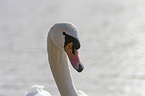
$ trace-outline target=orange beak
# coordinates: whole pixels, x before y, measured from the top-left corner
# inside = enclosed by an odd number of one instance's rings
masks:
[[[84,65],[81,63],[78,52],[77,50],[72,48],[73,44],[71,41],[70,43],[69,43],[65,46],[65,50],[68,56],[71,63],[74,68],[75,69],[79,72],[80,72],[84,69]]]

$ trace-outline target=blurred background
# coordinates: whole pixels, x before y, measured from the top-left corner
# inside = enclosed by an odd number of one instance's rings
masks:
[[[45,89],[50,92],[54,96],[60,96],[50,70],[47,58],[47,36],[49,29],[54,23],[59,22],[70,22],[76,25],[79,31],[79,35],[81,43],[80,56],[85,66],[85,70],[81,73],[77,73],[71,66],[71,72],[74,84],[76,88],[83,91],[90,96],[145,96],[145,28],[145,0],[0,0],[0,96],[24,96],[25,93],[32,85],[37,84],[45,86]]]

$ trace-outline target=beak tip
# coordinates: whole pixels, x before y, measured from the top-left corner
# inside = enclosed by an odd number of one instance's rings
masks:
[[[84,68],[85,67],[81,65],[83,64],[79,64],[79,66],[77,70],[78,72],[82,72],[82,71]]]

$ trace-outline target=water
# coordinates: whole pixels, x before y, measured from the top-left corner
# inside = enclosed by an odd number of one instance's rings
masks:
[[[72,77],[76,88],[82,90],[90,96],[145,96],[144,88],[145,90],[145,46],[145,15],[144,11],[145,7],[145,0],[77,0],[12,0],[1,0],[0,3],[0,70],[0,96],[23,96],[24,94],[32,85],[37,84],[45,86],[45,89],[49,91],[53,96],[59,96],[59,94],[54,81],[48,64],[46,46],[46,41],[47,33],[50,27],[56,22],[71,22],[75,24],[78,28],[82,47],[81,46],[80,53],[81,59],[85,66],[85,70],[80,74],[71,68]]]

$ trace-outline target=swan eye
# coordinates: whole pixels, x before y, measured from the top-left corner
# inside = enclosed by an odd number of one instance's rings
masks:
[[[72,45],[69,45],[68,48],[71,49],[72,49]]]
[[[75,50],[73,46],[73,42],[70,42],[69,44],[65,46],[65,50],[69,50],[71,52],[75,55]]]
[[[74,44],[71,46],[73,49],[77,49],[76,50],[80,48],[80,43],[78,39],[73,37],[69,35],[64,32],[63,33],[64,37],[65,35],[65,40],[64,47],[68,45],[68,44],[72,42]]]

